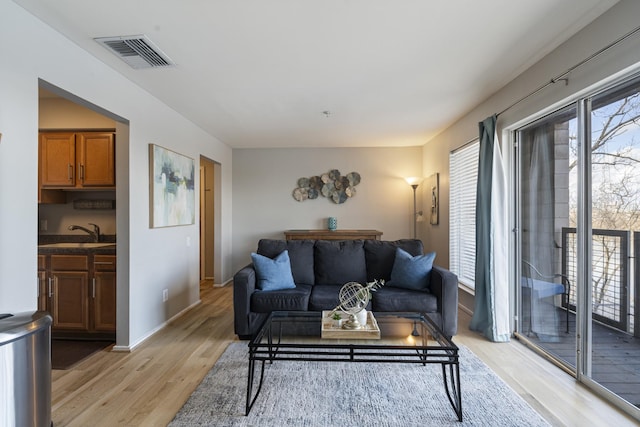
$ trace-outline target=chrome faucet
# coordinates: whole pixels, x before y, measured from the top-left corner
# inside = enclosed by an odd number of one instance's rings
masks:
[[[99,242],[100,240],[100,230],[99,226],[93,223],[89,223],[89,225],[93,226],[93,231],[81,226],[77,225],[70,225],[67,230],[81,230],[85,232],[90,235],[95,242]]]

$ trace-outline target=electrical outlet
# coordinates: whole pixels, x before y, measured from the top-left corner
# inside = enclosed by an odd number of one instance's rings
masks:
[[[191,238],[192,237],[188,236],[186,238],[186,246],[189,247],[191,246]]]
[[[164,289],[163,292],[163,302],[167,302],[168,300],[168,289]]]
[[[41,221],[40,219],[40,231],[47,231],[48,229],[48,221],[46,219],[42,219]]]

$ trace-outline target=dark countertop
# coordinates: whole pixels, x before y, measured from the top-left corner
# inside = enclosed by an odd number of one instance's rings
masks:
[[[50,246],[51,244],[62,243],[82,243],[89,244],[93,243],[90,239],[83,236],[57,235],[40,235],[38,245],[38,255],[63,254],[76,254],[80,255],[85,254],[112,255],[116,254],[116,235],[101,235],[101,244],[107,245],[98,247],[62,247]]]
[[[59,247],[43,245],[38,245],[38,255],[63,254],[80,254],[78,255],[87,254],[110,255],[116,255],[116,247],[115,243],[109,245],[95,248],[87,247],[78,247],[74,248],[64,247]]]

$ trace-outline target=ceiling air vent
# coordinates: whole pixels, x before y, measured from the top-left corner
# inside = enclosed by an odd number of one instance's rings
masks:
[[[164,67],[169,67],[175,65],[167,56],[144,35],[135,35],[133,36],[124,36],[95,38],[94,40],[102,45],[111,51],[133,68],[138,69]]]

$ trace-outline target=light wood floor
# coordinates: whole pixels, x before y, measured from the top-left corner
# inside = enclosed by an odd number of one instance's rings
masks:
[[[166,426],[180,408],[229,343],[237,339],[233,332],[232,307],[232,287],[215,288],[206,284],[201,287],[201,304],[197,306],[145,341],[131,353],[112,352],[107,350],[100,352],[68,371],[53,371],[53,392],[52,401],[53,421],[55,426]],[[492,343],[468,330],[469,316],[461,311],[459,333],[453,340],[468,347],[548,420],[553,426],[630,426],[638,424],[587,390],[570,376],[546,361],[517,341],[501,344]]]

